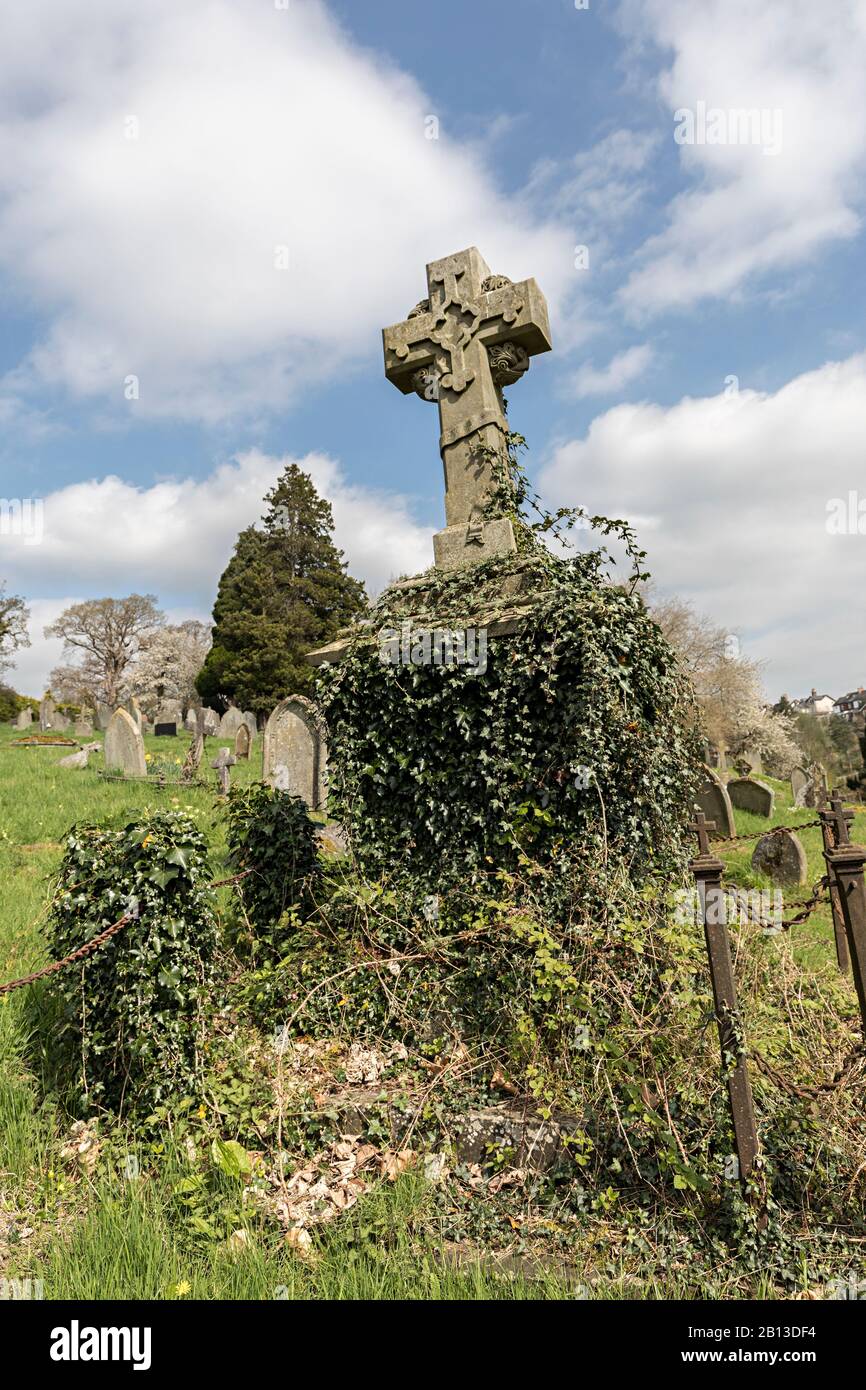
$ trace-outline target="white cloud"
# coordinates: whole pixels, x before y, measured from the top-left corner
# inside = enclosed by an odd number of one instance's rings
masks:
[[[654,352],[650,344],[645,343],[633,346],[615,355],[605,367],[596,370],[590,361],[583,364],[571,381],[570,393],[578,398],[614,393],[622,390],[645,373],[653,359]]]
[[[594,419],[585,437],[561,444],[542,475],[542,489],[554,504],[584,505],[592,512],[632,519],[649,554],[649,565],[660,590],[679,594],[742,637],[751,655],[767,660],[766,680],[771,693],[799,694],[815,685],[836,693],[864,683],[866,668],[863,634],[866,629],[866,534],[831,535],[827,530],[828,503],[853,491],[866,503],[863,441],[866,436],[866,356],[866,352],[797,377],[772,395],[743,389],[738,394],[683,400],[669,408],[644,403],[619,405]]]
[[[286,10],[245,0],[92,0],[84,12],[61,0],[33,0],[7,11],[0,67],[0,262],[48,321],[48,330],[15,380],[43,390],[47,384],[141,414],[211,421],[282,406],[309,383],[379,353],[379,328],[402,317],[424,292],[424,262],[476,243],[493,268],[517,278],[536,273],[551,297],[572,278],[570,233],[537,220],[527,204],[498,192],[479,147],[449,139],[447,113],[440,112],[440,139],[424,137],[431,102],[414,79],[371,51],[355,48],[318,0],[294,0]],[[124,379],[139,377],[139,400],[124,401]],[[288,270],[275,269],[275,247],[288,246]],[[129,117],[138,122],[138,139],[126,139]]]
[[[726,112],[748,110],[781,114],[781,150],[769,155],[757,144],[690,144],[679,147],[680,166],[692,185],[670,203],[666,228],[643,243],[638,264],[621,292],[625,305],[639,313],[689,307],[706,297],[736,297],[767,273],[806,264],[832,252],[833,242],[854,236],[860,228],[866,149],[866,9],[860,0],[837,0],[830,9],[807,0],[706,0],[700,5],[691,0],[625,0],[620,13],[625,32],[651,41],[673,55],[658,79],[659,95],[670,112],[672,149],[676,110],[697,111],[698,103]]]
[[[48,590],[77,593],[78,599],[28,598],[32,648],[19,654],[11,682],[35,694],[60,656],[59,644],[44,640],[41,629],[69,604],[85,596],[120,595],[135,591],[154,593],[165,607],[186,616],[208,618],[219,580],[240,530],[262,517],[262,500],[290,459],[252,450],[220,466],[204,479],[168,479],[140,488],[114,476],[72,484],[44,498],[44,532],[40,545],[29,544],[25,537],[3,536],[3,573],[10,591],[23,594]],[[310,454],[296,460],[333,505],[336,544],[344,551],[352,574],[365,580],[373,593],[401,574],[418,572],[432,563],[431,530],[413,521],[405,498],[379,494],[349,482],[336,460],[321,454]]]

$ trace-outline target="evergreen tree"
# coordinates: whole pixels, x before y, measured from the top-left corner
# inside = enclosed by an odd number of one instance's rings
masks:
[[[224,704],[229,701],[265,715],[286,695],[311,691],[313,670],[305,661],[305,652],[324,644],[365,606],[364,585],[349,576],[342,554],[332,542],[333,520],[330,504],[319,496],[310,477],[295,464],[290,464],[265,499],[268,509],[260,526],[250,526],[240,533],[233,554],[221,578],[213,611],[213,644],[195,684],[205,702]]]

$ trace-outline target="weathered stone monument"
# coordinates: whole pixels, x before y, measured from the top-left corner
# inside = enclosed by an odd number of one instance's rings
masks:
[[[80,750],[59,760],[56,766],[71,769],[82,769],[87,767],[89,758],[92,753],[99,751],[101,746],[99,742],[93,742],[83,746]]]
[[[146,776],[147,770],[143,740],[139,726],[126,709],[121,708],[115,711],[106,731],[103,747],[106,771],[122,773],[131,776]]]
[[[217,738],[234,738],[238,730],[244,721],[244,717],[241,711],[234,705],[230,705],[221,718],[217,732]]]
[[[324,724],[315,705],[303,696],[294,695],[280,702],[269,717],[264,731],[263,764],[263,780],[280,789],[288,791],[304,800],[310,809],[316,810],[324,808],[327,752]]]
[[[798,766],[792,769],[790,776],[790,780],[793,800],[795,807],[798,803],[798,798],[804,790],[809,781],[809,776],[805,768]]]
[[[702,811],[707,820],[715,823],[715,829],[709,833],[712,839],[733,838],[736,834],[736,829],[731,802],[724,783],[711,768],[706,767],[706,780],[697,793],[695,799],[696,806]]]
[[[250,756],[251,740],[251,736],[248,724],[245,721],[238,730],[235,739],[234,751],[237,759],[242,760],[248,760]]]
[[[56,707],[50,695],[46,695],[40,703],[40,711],[39,715],[40,729],[44,732],[50,730],[53,726],[53,721],[56,711]]]
[[[446,527],[434,536],[435,565],[447,569],[516,550],[513,525],[506,515],[488,516],[487,510],[496,487],[495,463],[508,430],[501,387],[515,383],[529,368],[531,356],[550,350],[551,344],[546,301],[534,279],[513,283],[504,275],[493,275],[474,246],[427,265],[428,297],[415,306],[405,321],[383,330],[386,377],[404,393],[414,392],[439,406],[440,450],[444,468]]]
[[[74,721],[72,732],[78,737],[88,737],[92,735],[93,731],[93,726],[91,720],[86,718],[80,718]]]
[[[102,701],[98,701],[96,707],[96,713],[95,720],[97,729],[103,732],[107,729],[111,718],[112,712],[109,706]]]
[[[219,750],[218,756],[211,763],[212,769],[216,770],[221,792],[224,795],[228,795],[230,788],[230,769],[236,762],[236,758],[226,746]]]
[[[739,777],[728,782],[727,790],[732,806],[754,814],[768,817],[772,817],[774,804],[774,792],[768,785],[756,779],[748,777]]]
[[[18,730],[26,730],[30,728],[33,720],[33,713],[31,707],[26,707],[19,712],[15,721],[15,728]]]
[[[758,841],[751,859],[752,868],[767,875],[774,884],[789,885],[806,884],[808,869],[806,854],[798,837],[788,829],[780,829],[763,835]]]
[[[142,727],[143,717],[141,708],[137,698],[133,694],[125,703],[124,708],[137,725],[140,731]]]
[[[251,740],[256,737],[258,730],[258,723],[255,713],[246,710],[243,715],[244,722],[250,730]]]

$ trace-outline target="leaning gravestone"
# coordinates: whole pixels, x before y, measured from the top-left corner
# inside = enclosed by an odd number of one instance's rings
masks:
[[[190,733],[195,733],[197,728],[197,716],[195,707],[190,707],[184,719],[184,726]]]
[[[251,738],[255,738],[258,731],[258,725],[255,713],[248,711],[243,713],[243,719],[250,732]]]
[[[87,767],[90,754],[99,751],[101,745],[97,742],[93,742],[83,746],[79,751],[63,758],[58,761],[57,766],[72,769],[79,769]]]
[[[272,712],[265,727],[263,757],[263,780],[304,800],[309,808],[314,810],[323,808],[325,800],[325,777],[327,754],[324,724],[315,705],[305,697],[294,695],[283,700]]]
[[[733,807],[759,815],[769,817],[773,815],[774,793],[770,787],[754,778],[741,777],[728,782],[727,791]]]
[[[15,728],[19,730],[24,730],[29,728],[33,719],[33,711],[28,707],[26,707],[19,712],[15,722]]]
[[[752,856],[751,864],[754,870],[765,873],[774,884],[797,885],[806,883],[808,871],[807,857],[800,841],[796,835],[786,828],[762,836],[758,841]]]
[[[219,728],[220,720],[216,712],[208,707],[203,707],[205,736],[215,736]]]
[[[790,780],[793,800],[796,806],[797,800],[809,782],[809,776],[806,770],[802,766],[797,766],[792,769],[790,776]]]
[[[103,750],[106,770],[118,772],[132,776],[146,776],[147,772],[143,739],[138,725],[126,709],[118,709],[112,717],[105,735]]]
[[[251,741],[251,737],[249,728],[247,724],[243,723],[238,730],[235,739],[234,750],[236,758],[243,760],[248,760],[250,755]]]
[[[244,721],[244,717],[241,711],[231,704],[221,718],[217,732],[218,738],[234,738]]]
[[[696,806],[703,811],[707,820],[715,823],[715,830],[710,832],[710,839],[733,838],[736,834],[736,829],[731,802],[724,784],[711,768],[706,768],[707,779],[697,793],[695,799]]]
[[[52,717],[51,724],[51,728],[56,731],[63,732],[68,730],[71,722],[68,717],[59,711],[55,711]]]
[[[96,726],[100,731],[104,732],[108,727],[112,714],[111,708],[102,701],[98,701],[96,708]]]

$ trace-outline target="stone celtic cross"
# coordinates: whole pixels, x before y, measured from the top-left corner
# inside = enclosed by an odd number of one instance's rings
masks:
[[[494,486],[494,459],[505,457],[506,417],[501,387],[515,383],[529,367],[530,357],[551,348],[546,300],[534,279],[513,283],[505,276],[493,275],[475,247],[427,265],[428,298],[416,305],[405,321],[383,330],[385,374],[400,390],[439,403],[440,451],[444,466],[446,528],[434,536],[435,561],[440,568],[452,568],[516,549],[511,521],[506,517],[486,517],[485,510]]]

